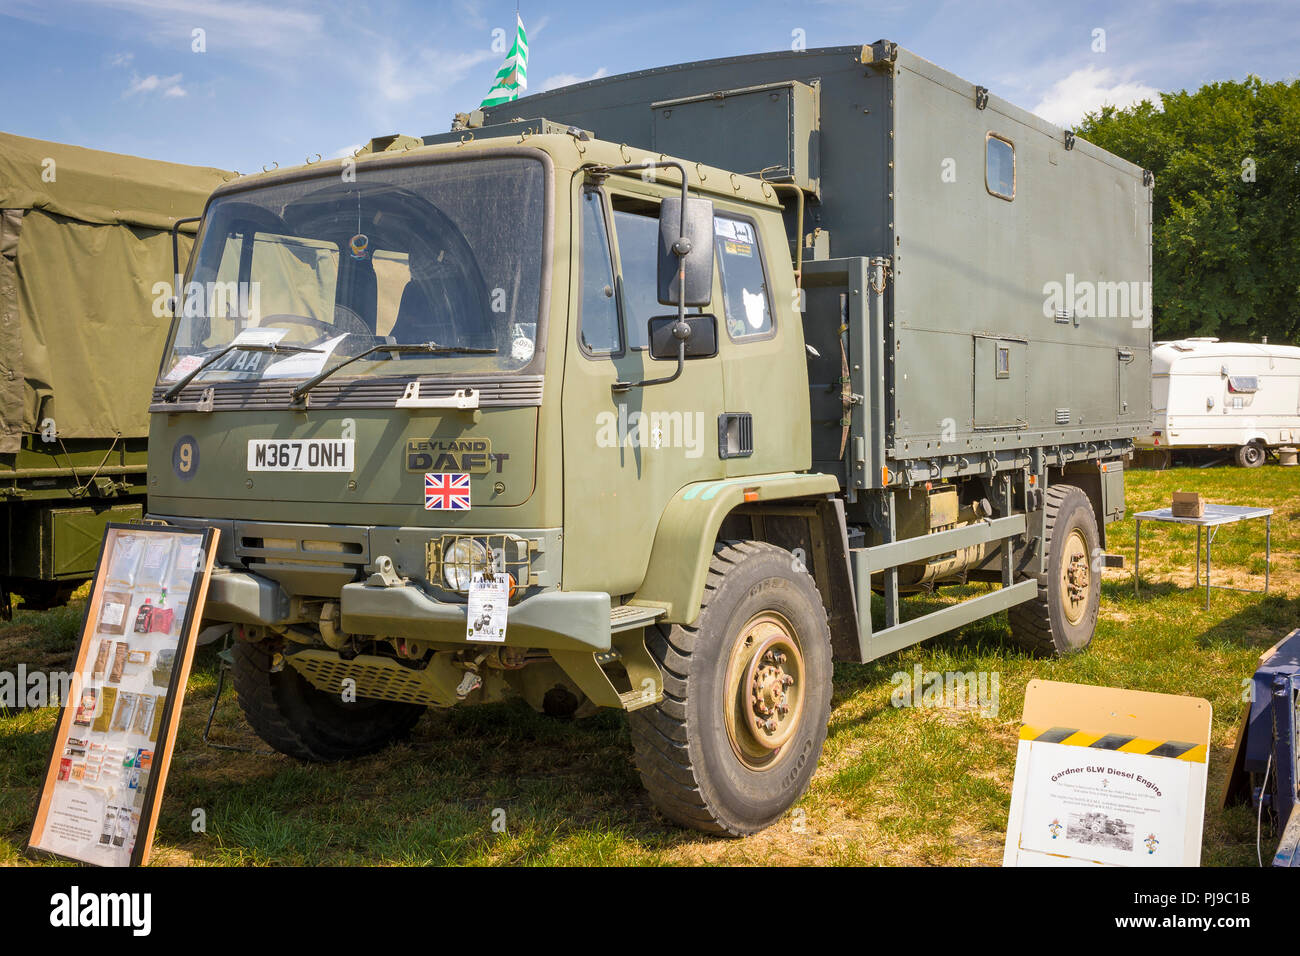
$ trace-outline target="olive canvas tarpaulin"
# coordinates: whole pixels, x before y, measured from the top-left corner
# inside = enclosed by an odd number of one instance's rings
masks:
[[[222,182],[234,177],[234,173],[213,168],[187,166],[0,133],[0,209],[37,209],[85,222],[111,225],[126,224],[167,231],[176,219],[198,215],[208,194]]]
[[[61,438],[143,437],[147,432],[148,388],[157,369],[170,317],[155,305],[154,283],[172,281],[170,228],[177,219],[199,215],[210,191],[234,174],[215,169],[172,164],[0,134],[0,455],[18,452],[23,434],[38,432],[47,418]],[[189,255],[190,235],[181,241],[181,257]]]

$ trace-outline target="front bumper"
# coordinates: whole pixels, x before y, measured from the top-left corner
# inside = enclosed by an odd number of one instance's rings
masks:
[[[343,632],[420,641],[467,645],[467,605],[437,601],[416,585],[374,586],[364,583],[349,583],[340,588],[340,628]],[[611,603],[608,593],[550,590],[530,596],[509,607],[505,645],[563,651],[603,652],[611,648]],[[282,626],[292,622],[290,597],[278,583],[250,572],[219,568],[213,571],[204,612],[205,619],[251,625]]]

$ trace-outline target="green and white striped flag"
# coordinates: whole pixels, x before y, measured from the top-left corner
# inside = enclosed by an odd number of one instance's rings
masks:
[[[504,62],[496,75],[493,86],[485,99],[481,102],[481,107],[489,107],[515,100],[527,86],[526,80],[528,48],[525,30],[522,20],[517,13],[517,33],[513,44]]]

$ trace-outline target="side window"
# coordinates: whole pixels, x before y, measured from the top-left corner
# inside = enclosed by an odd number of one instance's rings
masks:
[[[586,190],[582,196],[581,308],[580,331],[582,348],[591,353],[610,354],[620,352],[622,347],[610,249],[600,193],[593,190]]]
[[[724,298],[724,323],[731,339],[743,339],[769,335],[772,331],[772,312],[761,252],[754,225],[747,220],[725,215],[716,215],[714,220],[715,230],[715,245]]]
[[[986,139],[986,188],[992,194],[1008,201],[1014,200],[1016,183],[1014,145],[1009,141],[989,132]]]
[[[621,270],[623,306],[629,346],[634,349],[648,348],[648,322],[650,318],[669,314],[673,309],[659,304],[657,296],[657,281],[659,226],[658,219],[650,215],[616,209],[614,216]]]

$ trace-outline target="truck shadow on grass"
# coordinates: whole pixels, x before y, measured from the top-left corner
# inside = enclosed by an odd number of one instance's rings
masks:
[[[284,756],[229,752],[206,747],[200,736],[215,689],[215,659],[195,663],[204,690],[190,695],[157,839],[186,861],[229,864],[575,864],[620,862],[706,837],[671,827],[654,816],[635,771],[626,720],[620,713],[604,712],[582,721],[555,720],[535,713],[521,701],[426,713],[407,739],[369,757],[336,764],[305,764]],[[222,697],[212,731],[213,741],[253,748],[264,747],[246,724],[229,689]],[[194,810],[202,810],[207,832],[194,833]]]

